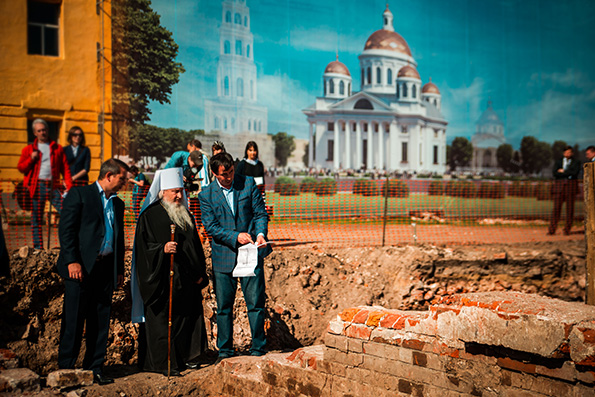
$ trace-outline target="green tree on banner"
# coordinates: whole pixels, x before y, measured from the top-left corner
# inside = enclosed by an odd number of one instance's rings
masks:
[[[448,161],[450,168],[454,171],[458,167],[465,167],[469,166],[472,158],[473,152],[473,147],[471,143],[467,138],[461,137],[456,137],[450,146],[450,150],[447,149]]]
[[[542,142],[531,136],[526,136],[522,139],[520,148],[521,162],[521,169],[526,175],[531,174],[538,173],[545,167],[549,165],[552,158],[552,147],[546,142]]]
[[[296,146],[294,140],[294,136],[289,135],[285,132],[279,132],[271,137],[275,143],[275,157],[277,161],[279,166],[284,167],[287,165],[287,161],[293,151],[294,151]]]
[[[497,149],[496,154],[498,166],[505,172],[514,172],[514,166],[512,162],[514,152],[513,147],[509,144],[501,144]]]

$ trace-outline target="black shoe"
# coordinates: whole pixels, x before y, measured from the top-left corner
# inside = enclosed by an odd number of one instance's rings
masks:
[[[180,371],[176,369],[171,369],[170,372],[169,376],[174,377],[180,377],[181,375]],[[161,372],[164,376],[168,376],[168,371],[166,370],[162,372]]]
[[[199,369],[201,365],[200,363],[196,362],[187,362],[186,364],[185,362],[186,369],[190,369],[192,370]]]
[[[105,385],[109,384],[114,383],[114,379],[106,376],[100,373],[95,373],[94,376],[94,383],[98,384],[99,385]]]

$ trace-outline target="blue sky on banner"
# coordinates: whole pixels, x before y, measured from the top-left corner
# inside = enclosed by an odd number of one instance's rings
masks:
[[[505,137],[517,149],[523,136],[530,135],[549,142],[560,139],[584,147],[595,142],[595,53],[591,44],[595,41],[595,0],[420,0],[414,1],[390,0],[388,4],[394,16],[394,28],[409,44],[424,84],[431,78],[443,95],[443,111],[449,123],[447,134],[449,142],[456,136],[472,137],[476,123],[490,98],[505,126]],[[254,57],[258,72],[258,103],[268,108],[269,133],[285,131],[299,138],[307,138],[308,124],[301,110],[312,104],[322,92],[322,76],[325,66],[339,54],[339,60],[347,66],[354,80],[354,90],[359,90],[359,56],[369,35],[381,28],[386,1],[330,0],[247,0],[251,18],[251,30],[254,36]],[[181,50],[178,59],[187,69],[173,90],[172,105],[151,104],[152,123],[162,127],[198,129],[204,126],[204,99],[216,97],[216,74],[221,18],[221,2],[217,0],[153,0],[152,6],[162,17],[162,24],[172,31]]]

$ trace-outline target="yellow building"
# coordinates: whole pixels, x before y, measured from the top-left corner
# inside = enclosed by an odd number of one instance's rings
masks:
[[[111,59],[112,35],[111,14],[112,0],[12,0],[0,2],[0,179],[23,179],[16,167],[21,151],[34,138],[31,132],[31,121],[37,118],[44,118],[50,125],[50,135],[62,146],[67,145],[67,132],[73,126],[78,125],[84,130],[92,158],[90,180],[96,179],[102,160],[112,157],[114,139],[112,119],[113,100]]]

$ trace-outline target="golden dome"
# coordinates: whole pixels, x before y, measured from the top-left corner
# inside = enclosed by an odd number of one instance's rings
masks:
[[[324,73],[332,73],[341,74],[345,75],[350,76],[350,73],[347,67],[341,62],[337,60],[330,63],[329,63],[325,69]]]
[[[440,95],[440,92],[438,88],[435,84],[431,82],[431,78],[430,77],[430,81],[423,86],[422,89],[422,93],[427,93],[436,94]]]
[[[364,51],[374,49],[389,50],[402,53],[410,56],[412,55],[408,45],[401,35],[395,32],[382,29],[371,34],[365,44]]]
[[[409,65],[406,65],[401,68],[398,72],[397,77],[399,78],[404,77],[411,78],[415,78],[419,80],[421,80],[419,74],[415,68]]]

